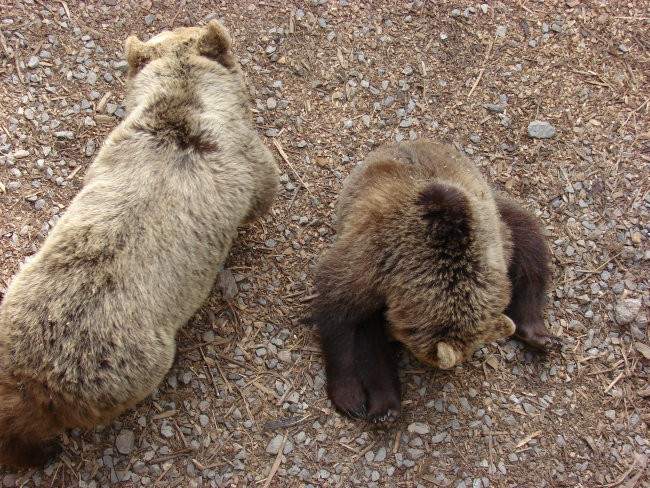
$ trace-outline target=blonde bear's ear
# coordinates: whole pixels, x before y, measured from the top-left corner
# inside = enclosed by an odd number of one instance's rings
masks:
[[[437,355],[438,367],[441,369],[450,369],[459,364],[463,361],[464,356],[462,352],[455,348],[451,345],[445,342],[438,342],[436,348],[437,346]]]
[[[152,54],[152,49],[144,43],[139,40],[136,36],[129,36],[125,42],[125,56],[129,66],[131,75],[138,71],[141,67],[151,60]]]
[[[198,47],[200,54],[215,60],[226,67],[231,68],[235,63],[235,59],[230,50],[232,42],[229,32],[221,23],[216,20],[211,20],[206,27],[206,32],[202,34],[198,41]]]

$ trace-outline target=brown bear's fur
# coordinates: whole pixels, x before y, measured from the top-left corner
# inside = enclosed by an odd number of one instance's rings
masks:
[[[353,170],[340,196],[337,211],[338,238],[333,247],[319,259],[315,280],[318,296],[314,299],[311,317],[319,328],[328,379],[328,393],[336,407],[354,417],[384,420],[397,416],[400,408],[399,387],[393,355],[388,343],[391,338],[404,343],[420,361],[449,369],[472,354],[481,345],[512,334],[516,330],[511,318],[518,320],[517,331],[523,337],[539,347],[556,341],[542,323],[542,309],[548,269],[546,245],[538,224],[515,204],[495,195],[472,163],[453,148],[428,141],[419,141],[382,148],[370,154],[364,164]],[[512,318],[503,314],[512,311]]]
[[[48,446],[62,429],[103,424],[151,394],[173,364],[176,333],[204,301],[237,233],[238,225],[255,220],[268,211],[279,187],[275,159],[251,127],[247,93],[242,74],[230,50],[230,36],[224,26],[213,20],[207,27],[180,29],[158,35],[145,44],[130,36],[126,44],[126,57],[130,65],[126,119],[113,131],[87,173],[84,186],[34,258],[13,279],[0,307],[0,463],[21,466],[42,464],[51,452]]]

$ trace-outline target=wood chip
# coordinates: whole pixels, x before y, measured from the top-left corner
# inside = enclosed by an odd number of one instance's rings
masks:
[[[635,349],[642,355],[646,358],[650,360],[650,346],[647,345],[638,341],[634,343],[634,345]]]
[[[168,418],[173,416],[177,414],[177,410],[169,410],[152,416],[153,420],[158,420]]]
[[[104,109],[110,97],[112,96],[112,92],[108,90],[102,97],[97,104],[95,111],[98,112],[102,112]]]
[[[495,356],[491,356],[487,358],[485,362],[491,367],[496,370],[499,368],[499,363]]]

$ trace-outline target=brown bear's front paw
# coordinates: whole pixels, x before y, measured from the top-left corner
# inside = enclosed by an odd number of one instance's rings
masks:
[[[399,386],[382,385],[381,389],[368,388],[368,410],[367,419],[376,424],[385,423],[393,423],[399,417],[401,409],[401,404]]]
[[[42,445],[38,444],[30,444],[14,438],[9,440],[8,444],[3,448],[7,451],[0,452],[0,464],[6,464],[20,468],[43,467],[61,451],[60,445],[54,443]]]
[[[528,324],[518,325],[515,333],[515,337],[535,348],[543,351],[558,350],[564,345],[562,339],[554,335],[540,322],[534,322]]]
[[[395,409],[396,408],[390,408],[385,410],[378,414],[368,415],[368,420],[372,421],[375,424],[391,424],[395,422],[399,416],[400,412],[399,408]]]
[[[362,383],[358,378],[352,376],[344,378],[340,378],[335,380],[330,380],[328,384],[328,394],[330,399],[336,408],[341,412],[353,418],[360,419],[364,419],[367,417],[366,396]]]

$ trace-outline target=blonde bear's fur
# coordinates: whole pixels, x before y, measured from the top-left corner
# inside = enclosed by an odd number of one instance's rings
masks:
[[[275,159],[251,127],[249,103],[240,68],[230,50],[231,40],[228,32],[217,20],[202,28],[185,28],[162,33],[145,43],[132,36],[126,42],[126,58],[130,64],[126,119],[112,132],[87,173],[84,186],[38,252],[13,279],[0,307],[0,463],[18,466],[41,465],[52,453],[51,445],[61,430],[105,423],[148,396],[156,388],[171,367],[175,353],[175,335],[205,300],[241,224],[253,221],[268,211],[279,187]]]

